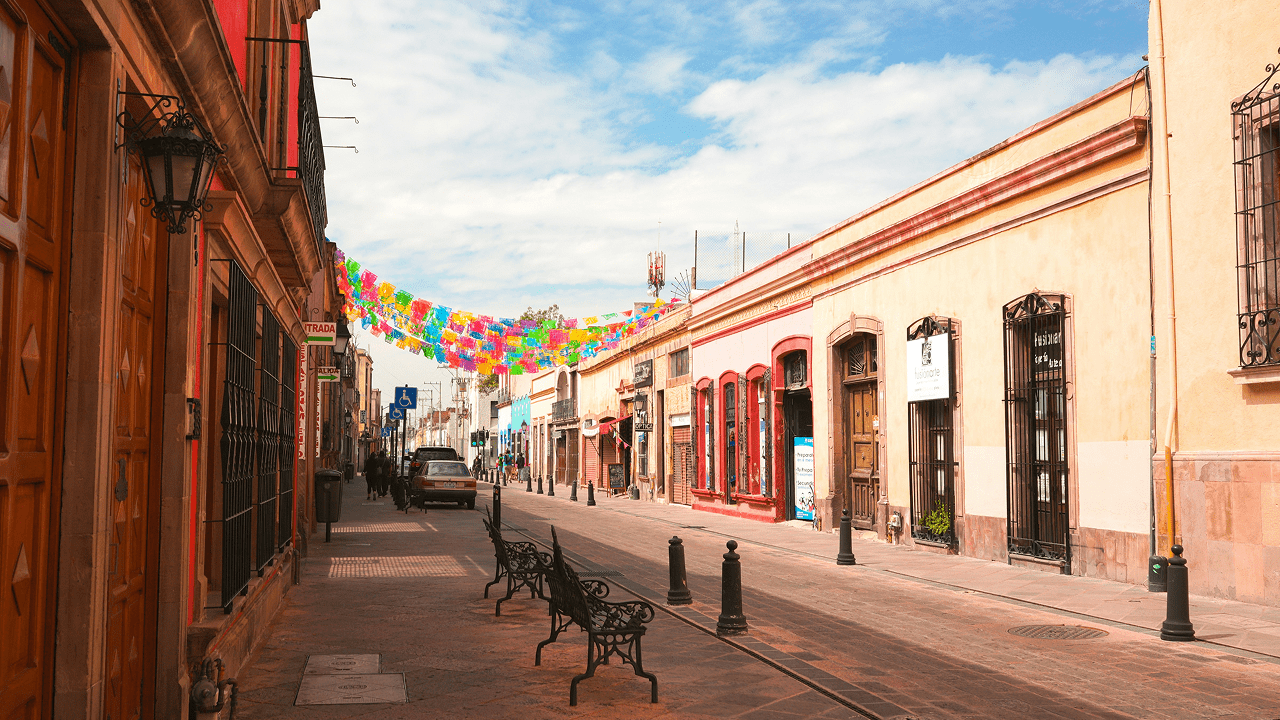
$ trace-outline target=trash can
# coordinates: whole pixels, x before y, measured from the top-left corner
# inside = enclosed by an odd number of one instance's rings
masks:
[[[316,522],[330,523],[339,521],[342,501],[342,473],[335,469],[320,469],[315,472],[315,502]]]
[[[344,466],[344,479],[348,482],[352,482],[355,472],[355,465],[351,462],[347,462]]]

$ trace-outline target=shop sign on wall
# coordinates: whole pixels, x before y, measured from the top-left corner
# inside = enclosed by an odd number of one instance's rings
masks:
[[[812,437],[796,437],[794,441],[793,464],[793,476],[795,484],[795,518],[801,520],[813,520],[814,514],[814,450]]]
[[[1059,325],[1055,324],[1049,328],[1042,330],[1037,330],[1032,333],[1033,346],[1032,367],[1034,374],[1039,375],[1059,372],[1063,367],[1062,333]]]
[[[311,345],[323,345],[332,346],[336,344],[336,322],[304,322],[304,331],[307,337],[306,344]]]
[[[306,402],[307,392],[306,369],[306,345],[304,344],[298,350],[297,373],[296,384],[297,422],[295,442],[296,446],[297,460],[305,460],[306,433]]]
[[[653,372],[654,360],[647,360],[635,364],[633,374],[633,384],[636,388],[651,386],[653,383]]]
[[[950,342],[946,333],[907,341],[907,401],[912,402],[950,398]]]

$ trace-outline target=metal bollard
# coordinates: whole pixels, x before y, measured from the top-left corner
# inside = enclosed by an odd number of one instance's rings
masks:
[[[730,636],[746,634],[749,628],[743,612],[740,556],[735,551],[738,545],[736,541],[730,539],[726,544],[729,551],[723,555],[722,572],[722,611],[717,620],[717,636]]]
[[[555,479],[553,474],[548,480],[547,497],[554,497],[555,495],[554,489],[555,483]]]
[[[1167,569],[1167,601],[1166,620],[1162,623],[1160,636],[1163,641],[1195,641],[1194,629],[1189,617],[1188,576],[1187,561],[1182,557],[1183,549],[1182,545],[1173,545],[1171,549],[1174,557],[1170,558]]]
[[[526,480],[526,492],[533,492],[532,485],[532,476],[530,471],[525,474]]]
[[[1168,559],[1157,554],[1153,554],[1149,559],[1148,568],[1148,591],[1160,593],[1167,592],[1167,575]]]
[[[570,493],[569,500],[573,502],[578,502],[578,484],[576,480],[570,484]]]
[[[494,527],[501,528],[501,494],[500,487],[495,485],[493,489],[493,499],[492,520]]]
[[[836,559],[837,565],[856,565],[856,559],[852,551],[851,530],[851,518],[847,509],[843,509],[839,530],[839,552]]]
[[[537,494],[544,494],[544,488],[543,483],[544,481],[543,476],[539,475],[537,483]]]
[[[682,540],[677,536],[673,536],[669,541],[670,590],[667,594],[667,605],[686,605],[692,603],[692,595],[687,585],[685,555]]]
[[[589,482],[587,486],[587,506],[595,506],[596,502],[594,496],[594,483]]]

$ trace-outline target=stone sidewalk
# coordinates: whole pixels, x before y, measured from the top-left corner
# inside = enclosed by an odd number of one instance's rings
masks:
[[[501,617],[494,617],[495,596],[482,598],[484,586],[493,576],[493,552],[478,512],[441,504],[407,514],[396,511],[389,500],[366,502],[359,478],[346,487],[342,522],[334,525],[331,543],[323,542],[323,530],[313,538],[300,585],[289,592],[284,609],[249,667],[240,669],[236,718],[560,718],[854,718],[865,717],[790,676],[664,612],[658,612],[644,641],[645,667],[659,678],[659,704],[649,704],[649,683],[615,661],[579,684],[579,706],[568,707],[569,680],[585,668],[585,637],[572,631],[544,650],[542,666],[533,666],[535,645],[549,632],[545,602],[520,595],[504,603]],[[296,705],[309,656],[375,654],[373,675],[345,675],[324,698],[335,699],[368,692],[370,680],[389,679],[384,685],[407,689],[403,703]],[[615,588],[613,600],[631,599]]]
[[[1091,578],[1046,573],[973,558],[911,550],[905,546],[854,537],[854,552],[861,567],[919,581],[972,591],[1019,604],[1043,608],[1106,623],[1157,631],[1165,617],[1165,594],[1148,592],[1145,587]],[[833,560],[838,552],[837,534],[811,531],[806,523],[768,524],[700,511],[684,506],[632,501],[623,496],[600,495],[596,499],[601,509],[659,521],[675,527],[698,525],[702,531],[746,542]],[[1198,638],[1205,642],[1280,658],[1280,608],[1192,595],[1191,614]],[[1188,549],[1189,571],[1195,573],[1197,558]],[[567,501],[567,494],[558,487],[555,500]]]

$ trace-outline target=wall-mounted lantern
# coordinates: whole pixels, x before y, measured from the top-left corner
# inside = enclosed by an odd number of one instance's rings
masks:
[[[149,196],[142,199],[142,206],[149,207],[152,217],[165,222],[169,233],[182,234],[186,232],[188,219],[199,219],[203,211],[213,209],[205,204],[215,165],[226,150],[214,141],[211,134],[195,116],[187,112],[181,100],[173,96],[120,91],[118,95],[148,98],[152,102],[144,115],[136,119],[127,108],[117,115],[117,123],[124,132],[124,139],[116,148],[125,147],[140,154]]]

